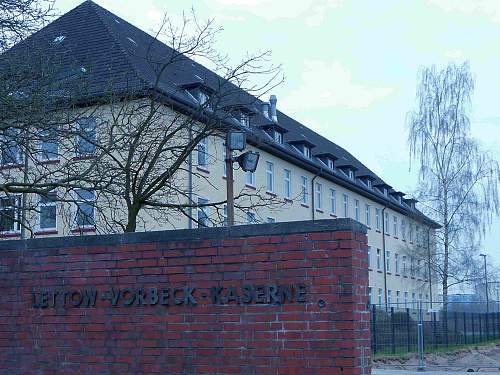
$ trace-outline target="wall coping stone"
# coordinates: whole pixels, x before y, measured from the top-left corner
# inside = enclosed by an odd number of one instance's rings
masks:
[[[176,241],[211,240],[264,236],[284,235],[304,233],[349,231],[366,234],[368,230],[366,226],[350,218],[339,218],[337,219],[328,219],[271,223],[240,225],[229,227],[201,228],[142,232],[100,235],[69,236],[61,237],[41,238],[21,240],[10,240],[0,241],[0,250],[27,250],[45,248],[91,246],[109,246],[113,245],[147,243],[155,242],[156,243]]]

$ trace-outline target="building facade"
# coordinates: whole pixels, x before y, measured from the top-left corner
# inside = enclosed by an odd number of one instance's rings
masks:
[[[275,95],[267,103],[244,93],[246,99],[225,121],[233,128],[246,133],[249,149],[261,154],[256,172],[234,171],[235,194],[241,196],[246,208],[236,209],[236,225],[247,224],[350,217],[368,226],[368,234],[371,302],[375,304],[390,304],[396,307],[416,307],[418,302],[434,299],[427,259],[433,251],[433,233],[438,226],[416,209],[415,199],[406,199],[405,194],[394,189],[348,152],[278,110]],[[90,188],[54,191],[52,196],[25,196],[10,194],[0,198],[2,238],[20,238],[23,224],[32,228],[26,237],[62,236],[112,232],[117,230],[106,220],[120,211],[123,202],[113,202],[115,210],[99,210],[106,201]],[[145,231],[226,225],[227,206],[209,206],[210,202],[223,202],[226,198],[226,175],[224,133],[203,137],[175,177],[186,190],[185,199],[189,206],[187,214],[171,213],[161,219],[147,212],[142,214],[138,230]],[[60,45],[68,44],[76,54],[81,53],[82,71],[92,70],[94,79],[106,80],[96,73],[101,65],[115,67],[120,57],[99,62],[99,66],[88,56],[106,56],[105,51],[116,49],[117,53],[127,53],[132,47],[134,59],[144,53],[140,46],[148,43],[152,37],[90,1],[87,1],[31,37],[39,44],[48,43]],[[98,123],[111,123],[113,116],[112,107],[102,106],[90,116],[79,118],[74,124],[84,135],[76,133],[70,142],[47,137],[38,140],[42,158],[29,163],[47,165],[48,170],[64,160],[80,166],[90,163],[104,132]],[[206,105],[215,89],[211,84],[216,74],[198,64],[191,62],[163,79],[162,84],[176,88],[168,92],[170,101],[195,107]],[[22,150],[14,144],[3,148],[0,160],[3,181],[22,178],[24,167]],[[145,78],[147,66],[131,63],[129,75]],[[165,116],[176,116],[178,106],[165,108]],[[169,51],[167,45],[156,46],[161,51]],[[118,72],[110,72],[112,78],[121,77]],[[26,206],[34,208],[23,216]],[[93,34],[103,36],[97,41]],[[105,43],[108,33],[110,45]],[[131,59],[131,53],[122,59]]]

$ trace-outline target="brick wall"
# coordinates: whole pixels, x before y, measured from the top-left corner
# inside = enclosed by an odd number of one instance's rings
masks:
[[[0,374],[151,374],[369,374],[370,348],[369,313],[366,309],[368,284],[366,230],[362,225],[349,219],[302,222],[117,235],[0,242]]]

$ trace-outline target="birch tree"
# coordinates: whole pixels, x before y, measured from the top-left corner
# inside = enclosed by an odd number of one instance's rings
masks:
[[[436,251],[433,271],[441,278],[443,300],[446,306],[448,299],[449,288],[453,285],[476,278],[477,265],[473,264],[478,251],[481,238],[489,226],[493,217],[499,213],[498,187],[500,180],[499,164],[487,152],[483,151],[477,141],[470,134],[470,123],[471,100],[474,87],[474,81],[468,63],[460,65],[451,64],[441,70],[431,67],[424,68],[420,73],[417,91],[417,106],[409,115],[408,119],[411,160],[415,162],[419,172],[417,196],[425,213],[442,226],[436,233]]]

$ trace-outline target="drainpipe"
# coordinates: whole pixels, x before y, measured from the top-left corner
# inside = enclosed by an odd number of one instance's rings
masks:
[[[386,205],[382,210],[382,241],[383,260],[384,282],[384,292],[385,300],[386,312],[388,309],[388,302],[387,283],[386,256],[386,242],[385,237],[386,233],[385,222],[385,210],[387,209]]]
[[[315,200],[314,183],[315,179],[322,173],[322,167],[320,167],[317,172],[314,176],[311,181],[311,199],[312,215],[312,219],[314,222],[315,218]]]
[[[193,209],[192,207],[193,203],[192,196],[192,187],[193,183],[192,168],[193,165],[192,160],[192,152],[190,152],[188,158],[188,199],[189,203],[188,212],[188,229],[192,229],[193,225],[192,218]],[[192,139],[192,127],[190,124],[188,131],[189,140],[191,143]]]

